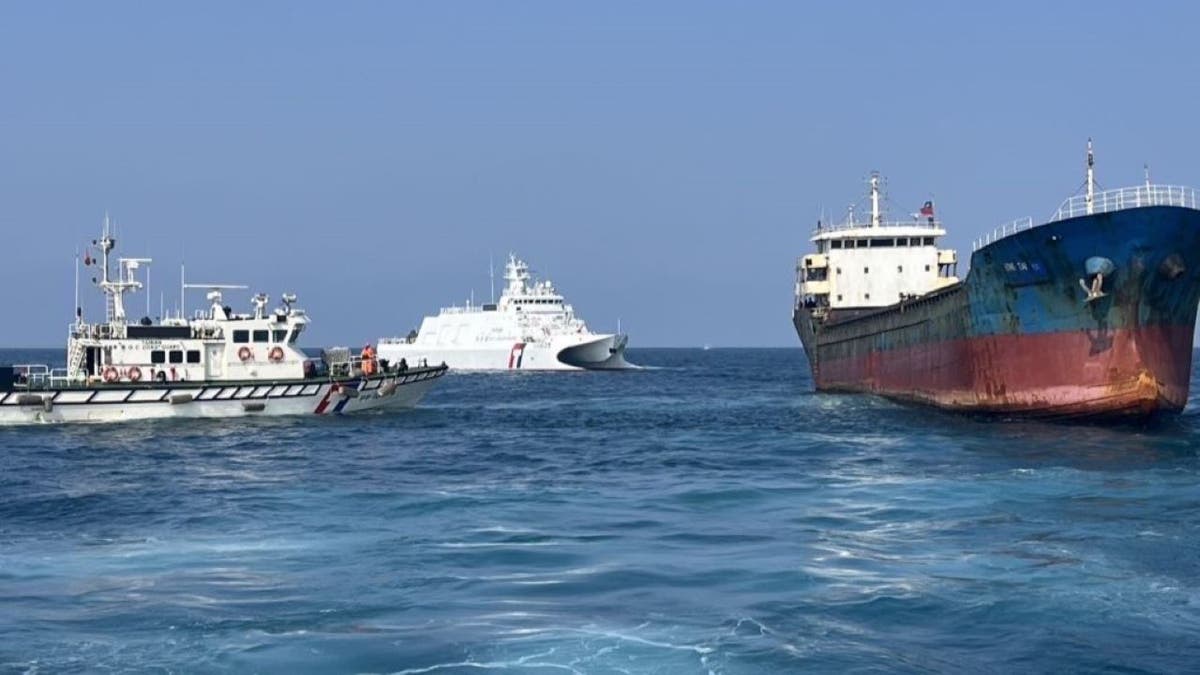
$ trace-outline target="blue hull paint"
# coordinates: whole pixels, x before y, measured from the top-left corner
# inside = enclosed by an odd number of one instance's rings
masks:
[[[1003,238],[973,253],[965,285],[968,291],[970,316],[968,335],[1019,334],[1164,326],[1194,326],[1200,294],[1200,211],[1177,207],[1147,207],[1079,217],[1047,224]],[[1079,280],[1090,283],[1086,263],[1093,257],[1103,257],[1115,263],[1115,273],[1103,282],[1104,297],[1085,306],[1086,293]]]

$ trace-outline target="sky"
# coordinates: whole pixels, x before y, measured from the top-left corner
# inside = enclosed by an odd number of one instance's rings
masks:
[[[248,310],[250,292],[295,292],[313,319],[307,345],[355,344],[406,332],[440,307],[488,297],[488,260],[516,252],[556,285],[595,331],[622,326],[636,346],[797,346],[790,320],[795,265],[821,212],[839,216],[862,196],[871,170],[885,174],[892,214],[903,219],[931,198],[964,261],[974,238],[1015,217],[1045,218],[1082,184],[1085,140],[1095,138],[1099,184],[1107,188],[1138,184],[1147,163],[1156,182],[1200,186],[1196,133],[1199,3],[656,2],[442,2],[0,3],[0,227],[8,253],[0,275],[7,315],[0,346],[62,346],[73,309],[75,252],[96,236],[106,211],[119,225],[119,254],[153,257],[149,294],[128,299],[134,308],[176,307],[180,263],[192,282],[250,284],[252,291],[229,294],[229,303]],[[102,319],[104,303],[83,275],[86,315]],[[188,297],[188,311],[204,306],[198,291]]]

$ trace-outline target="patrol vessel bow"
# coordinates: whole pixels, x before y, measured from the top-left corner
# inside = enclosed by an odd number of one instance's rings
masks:
[[[283,306],[270,311],[266,294],[254,295],[252,313],[238,314],[223,303],[222,290],[245,286],[182,284],[183,288],[206,288],[210,307],[189,319],[127,322],[124,295],[144,287],[135,272],[151,262],[149,258],[122,258],[116,261],[115,277],[110,255],[117,244],[106,219],[102,237],[95,242],[100,270],[96,284],[106,297],[106,317],[103,323],[87,323],[79,306],[69,330],[66,366],[28,365],[0,366],[0,424],[63,422],[97,422],[154,418],[190,418],[262,415],[336,414],[414,405],[447,369],[445,365],[401,369],[371,358],[362,358],[343,348],[323,350],[321,359],[310,359],[296,344],[309,323],[307,312],[295,306],[295,295],[282,295]],[[89,252],[84,263],[93,263]]]

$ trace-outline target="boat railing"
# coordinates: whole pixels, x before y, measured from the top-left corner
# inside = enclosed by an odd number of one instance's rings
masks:
[[[67,368],[52,368],[45,364],[19,364],[12,366],[16,384],[21,387],[33,390],[52,388],[66,388],[85,384],[83,379],[70,373]]]
[[[1188,187],[1149,184],[1103,191],[1094,194],[1090,204],[1086,194],[1073,196],[1063,202],[1048,222],[1053,222],[1080,216],[1151,206],[1172,206],[1196,209],[1200,208],[1195,189]]]
[[[999,239],[1023,230],[1029,229],[1033,227],[1033,221],[1031,217],[1024,217],[1008,222],[996,227],[993,231],[972,242],[972,250],[975,251],[980,249]]]
[[[878,226],[873,226],[869,221],[865,222],[850,220],[832,224],[826,223],[820,224],[811,231],[813,235],[849,230],[891,229],[898,228],[944,229],[942,221],[919,217],[908,221],[881,221]]]

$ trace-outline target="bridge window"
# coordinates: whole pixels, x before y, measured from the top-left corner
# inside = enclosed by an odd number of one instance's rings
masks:
[[[898,273],[903,273],[903,266],[901,265],[897,267]]]
[[[179,350],[173,350],[169,352],[169,362],[172,364],[179,364],[183,362],[183,352]]]
[[[870,273],[869,272],[869,267],[864,267],[864,274]]]
[[[188,350],[186,354],[187,363],[192,364],[199,364],[201,360],[201,354],[199,350]]]
[[[833,240],[831,243],[831,247],[834,249],[841,249],[842,247],[842,241],[840,240]]]
[[[923,241],[924,245],[927,246],[933,246],[934,244],[934,238],[932,237],[925,237]]]
[[[836,269],[836,273],[839,275],[843,274],[842,273],[842,269],[839,267],[837,268]]]
[[[870,299],[870,295],[869,293],[865,293],[864,296],[866,300],[868,300]]]
[[[857,247],[861,248],[865,248],[868,247],[868,240],[866,239],[861,239],[857,240]]]
[[[259,343],[265,343],[269,341],[269,331],[265,330],[255,330],[253,332],[254,342]]]
[[[291,343],[295,343],[298,337],[303,330],[305,325],[296,325],[292,330],[289,337],[288,341],[291,345]]]
[[[165,363],[165,351],[161,350],[152,350],[151,353],[151,364],[160,364]]]
[[[277,343],[282,343],[286,341],[287,330],[274,330],[273,333],[273,341]]]
[[[843,297],[841,294],[837,294],[837,299],[839,302],[842,301]]]
[[[926,264],[924,267],[925,271],[928,272],[931,270],[930,265]]]
[[[878,238],[876,239],[872,239],[870,245],[872,247],[891,247],[895,245],[895,239],[888,239]]]
[[[249,342],[249,330],[233,330],[233,342],[240,344]]]

